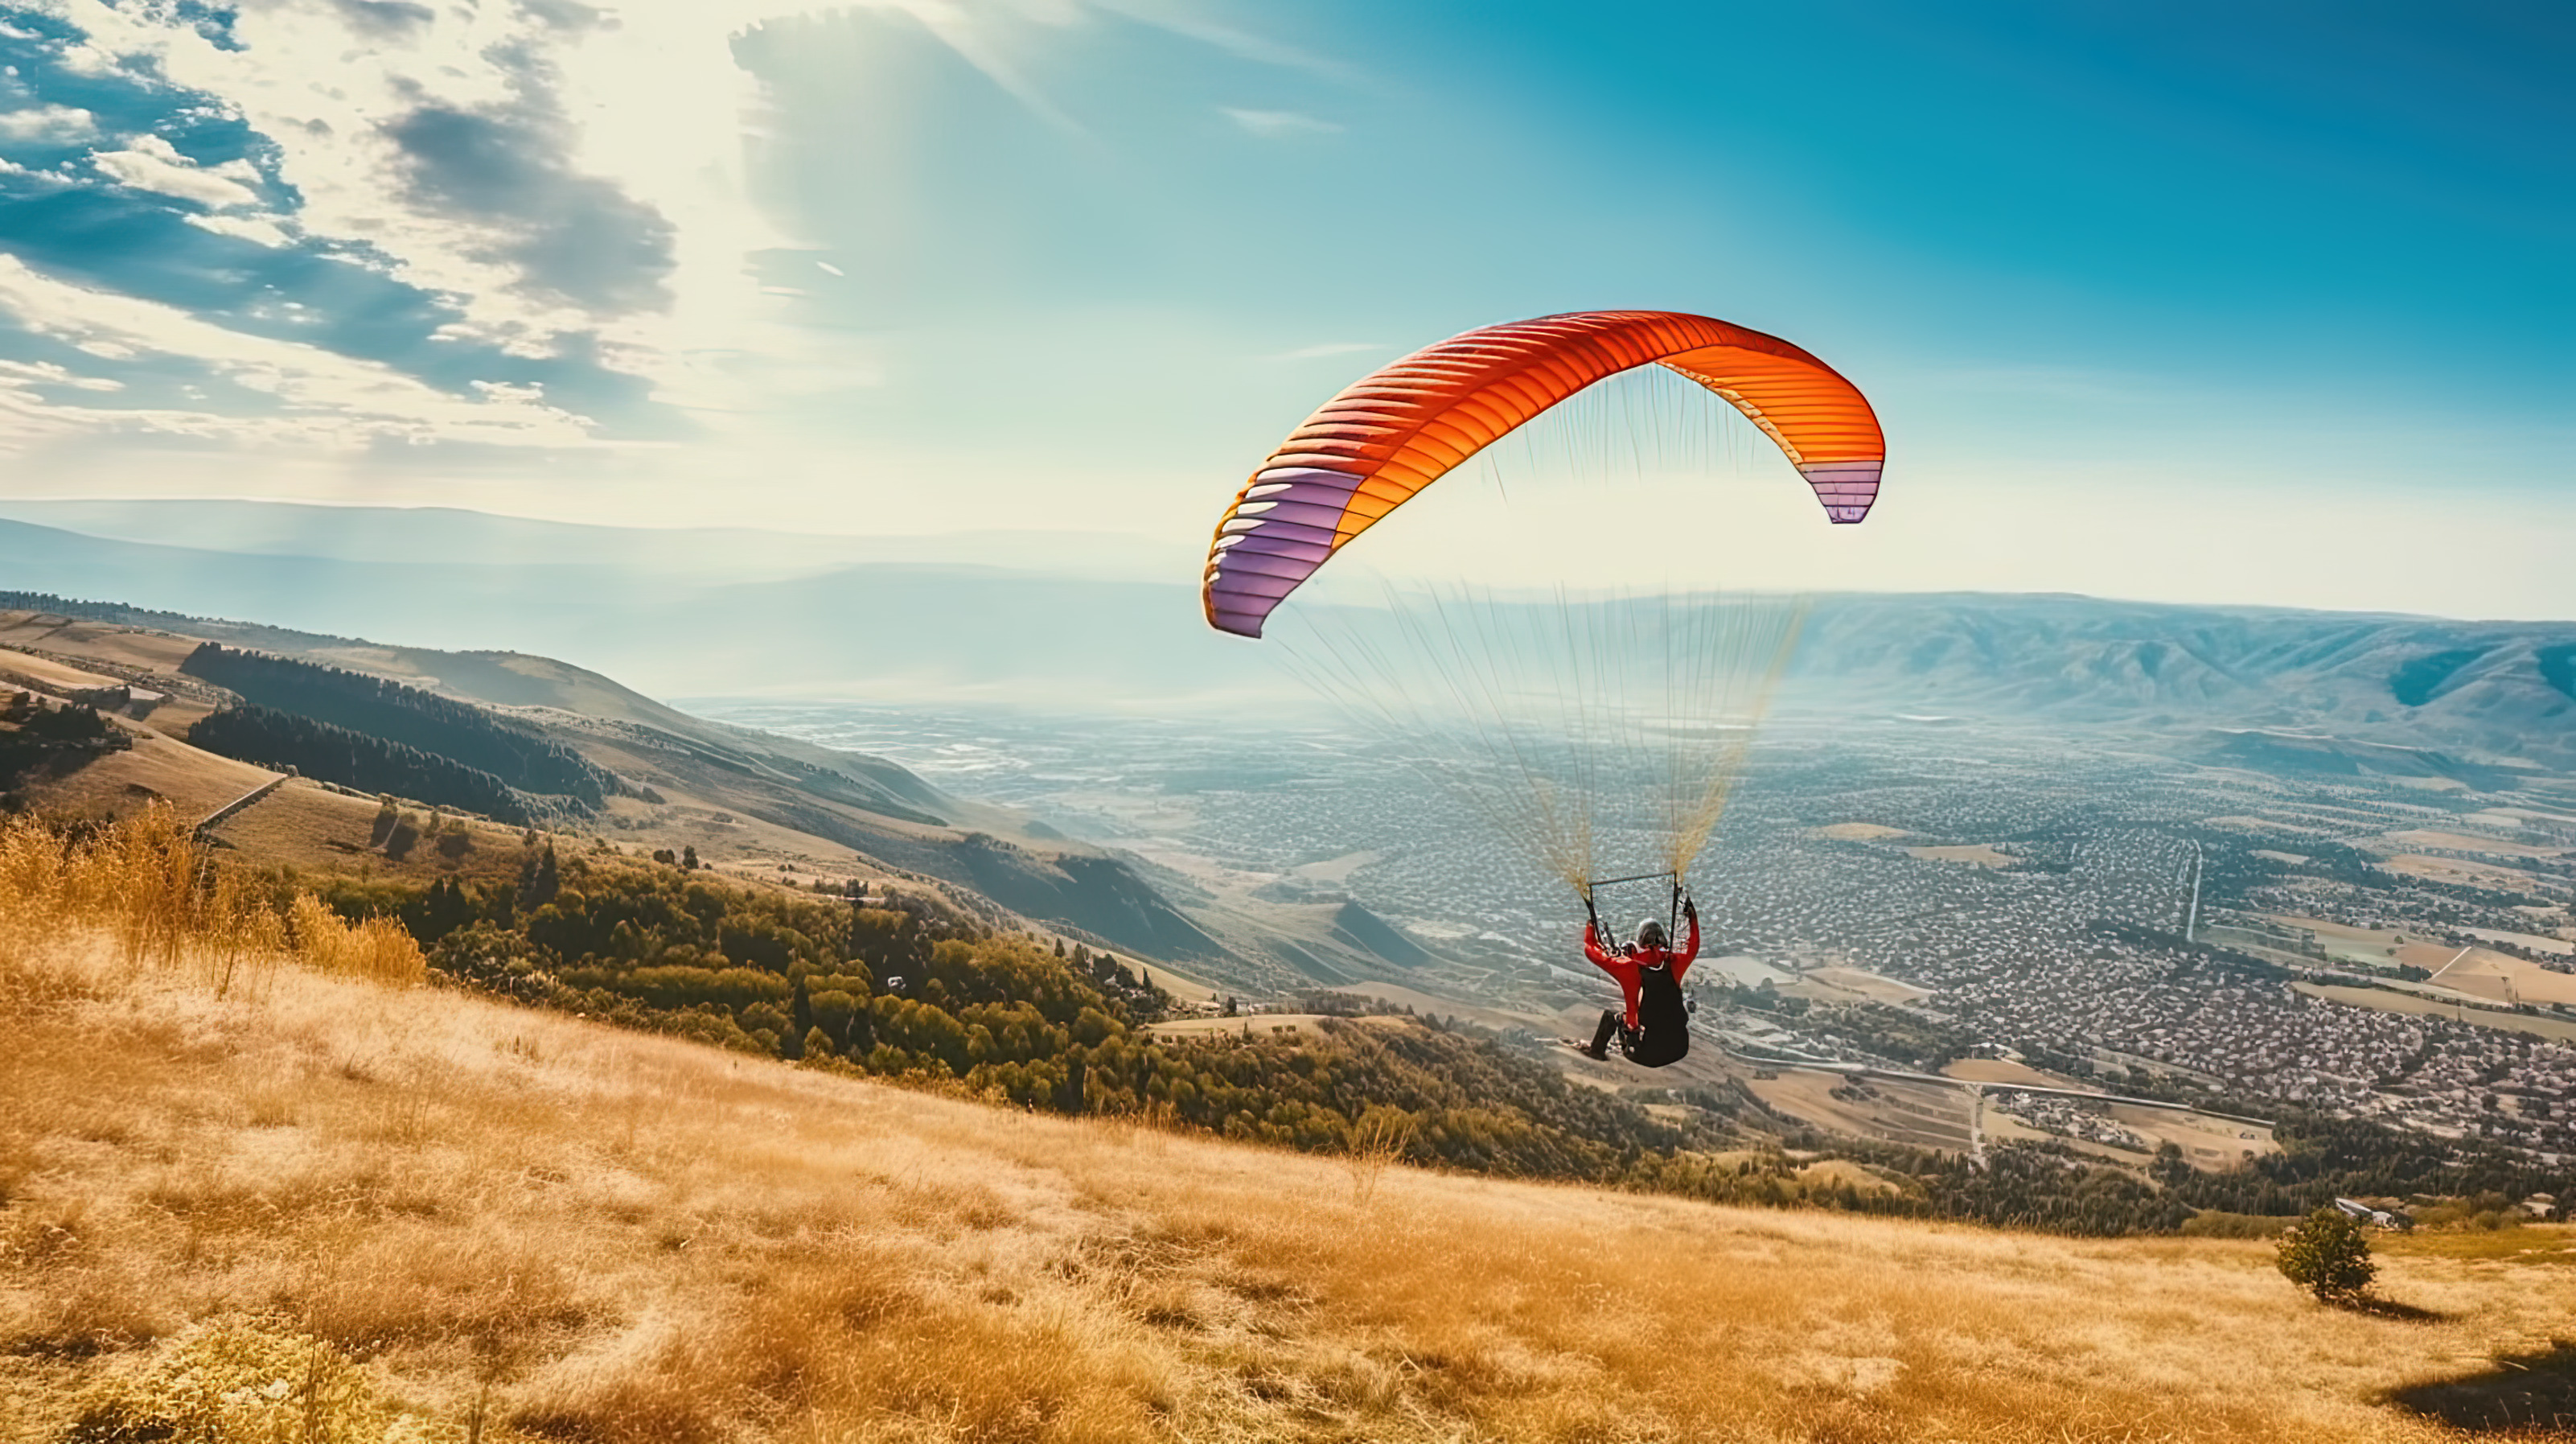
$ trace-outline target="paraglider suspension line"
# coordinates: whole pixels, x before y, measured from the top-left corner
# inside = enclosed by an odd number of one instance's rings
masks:
[[[1677,937],[1684,891],[1681,875],[1673,870],[1614,878],[1586,880],[1581,890],[1588,914],[1597,922],[1593,893],[1599,887],[1667,879],[1671,885],[1666,934],[1666,938]]]
[[[1677,878],[1674,873],[1667,871],[1624,877],[1588,880],[1585,885],[1587,893],[1591,888],[1652,880]]]

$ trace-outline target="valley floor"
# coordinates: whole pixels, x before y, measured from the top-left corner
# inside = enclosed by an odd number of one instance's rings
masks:
[[[823,1074],[432,990],[393,991],[275,966],[236,975],[225,998],[197,973],[123,963],[103,938],[0,935],[0,1414],[11,1440],[61,1440],[81,1413],[167,1385],[173,1337],[208,1319],[327,1345],[417,1438],[462,1438],[479,1408],[490,1440],[1633,1440],[2420,1440],[2454,1436],[2385,1399],[2410,1385],[2512,1377],[2496,1358],[2542,1355],[2576,1308],[2576,1267],[2502,1253],[2401,1251],[2383,1261],[2381,1294],[2407,1307],[2375,1315],[2319,1307],[2274,1273],[2268,1244],[2201,1240],[2091,1242],[1482,1180],[1233,1146],[1120,1121],[1056,1119]]]

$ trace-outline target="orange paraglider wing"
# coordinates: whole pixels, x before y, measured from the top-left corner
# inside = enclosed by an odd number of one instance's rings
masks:
[[[1773,440],[1808,480],[1833,523],[1861,522],[1876,497],[1886,448],[1875,414],[1858,389],[1816,357],[1780,339],[1706,317],[1674,312],[1610,311],[1573,313],[1480,328],[1425,348],[1357,382],[1318,410],[1273,453],[1225,511],[1203,572],[1203,605],[1212,627],[1257,638],[1270,611],[1343,545],[1492,442],[1594,383],[1635,367],[1657,363],[1700,383],[1742,412]]]

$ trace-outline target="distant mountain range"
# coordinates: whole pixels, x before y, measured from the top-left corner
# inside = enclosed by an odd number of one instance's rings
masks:
[[[664,697],[769,694],[934,702],[970,699],[1070,710],[1101,707],[1276,715],[1309,699],[1261,645],[1213,634],[1200,620],[1186,558],[1172,582],[1120,580],[1079,570],[1134,571],[1161,553],[1149,540],[1014,536],[877,539],[659,533],[522,521],[467,512],[414,513],[242,503],[19,503],[81,530],[0,521],[0,585],[424,646],[508,649],[568,658]],[[2426,617],[2123,602],[2068,595],[1828,595],[1815,599],[1781,705],[1792,710],[1893,712],[2141,730],[2205,746],[2213,729],[2255,729],[2460,753],[2464,760],[2576,768],[2576,622],[2468,622]],[[195,537],[189,547],[98,533]]]
[[[2556,768],[2576,768],[2576,623],[2470,622],[2425,617],[2122,602],[2066,595],[1842,596],[1816,600],[1792,675],[1801,705],[1863,705],[2164,730],[2222,728],[2308,732],[2411,748],[2455,749],[2483,759],[2519,759]]]

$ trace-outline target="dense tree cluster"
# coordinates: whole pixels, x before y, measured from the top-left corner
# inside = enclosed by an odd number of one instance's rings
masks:
[[[2193,1213],[2191,1206],[2133,1173],[2095,1162],[2056,1143],[2012,1142],[1989,1147],[1983,1167],[1962,1155],[1793,1130],[1780,1147],[1757,1150],[1749,1157],[1678,1153],[1638,1169],[1640,1185],[1720,1202],[1772,1206],[1806,1204],[1888,1216],[1969,1221],[2028,1230],[2085,1236],[2175,1232]],[[1816,1159],[1827,1154],[1860,1166],[1867,1182],[1815,1167]]]
[[[387,793],[522,824],[532,819],[525,797],[497,777],[444,756],[329,723],[260,706],[243,706],[212,714],[190,728],[189,742],[207,751],[270,768],[292,768],[302,775],[365,791]]]
[[[1974,1056],[1982,1042],[1978,1034],[1952,1023],[1876,1003],[1853,1003],[1811,1008],[1804,1013],[1803,1029],[1812,1036],[1848,1045],[1925,1072],[1935,1072],[1953,1060]]]
[[[1152,1046],[1124,1076],[1095,1064],[1094,1076],[1116,1078],[1139,1101],[1166,1104],[1179,1119],[1232,1137],[1309,1148],[1333,1147],[1372,1114],[1390,1111],[1408,1124],[1405,1152],[1412,1160],[1515,1176],[1627,1181],[1639,1161],[1709,1137],[1658,1121],[1633,1103],[1567,1082],[1559,1072],[1510,1053],[1486,1038],[1408,1019],[1324,1022],[1319,1046],[1302,1030],[1276,1033],[1255,1016],[1235,1031],[1184,1044]]]
[[[133,745],[130,737],[93,708],[75,704],[49,704],[22,690],[0,690],[0,782],[7,782],[48,759],[67,753],[94,753],[118,751]]]
[[[2301,1212],[2339,1197],[2469,1197],[2484,1194],[2520,1199],[2536,1192],[2564,1193],[2569,1187],[2568,1170],[2527,1153],[2476,1139],[2446,1139],[2394,1128],[2373,1121],[2289,1109],[2277,1122],[2273,1134],[2282,1151],[2257,1157],[2246,1166],[2217,1173],[2188,1172],[2177,1176],[2173,1191],[2196,1207],[2246,1213],[2283,1214]]]
[[[459,766],[486,773],[521,792],[569,797],[595,809],[617,786],[615,778],[568,747],[489,710],[386,679],[313,663],[206,643],[183,661],[180,671],[230,689],[257,706],[293,714],[448,759]]]

